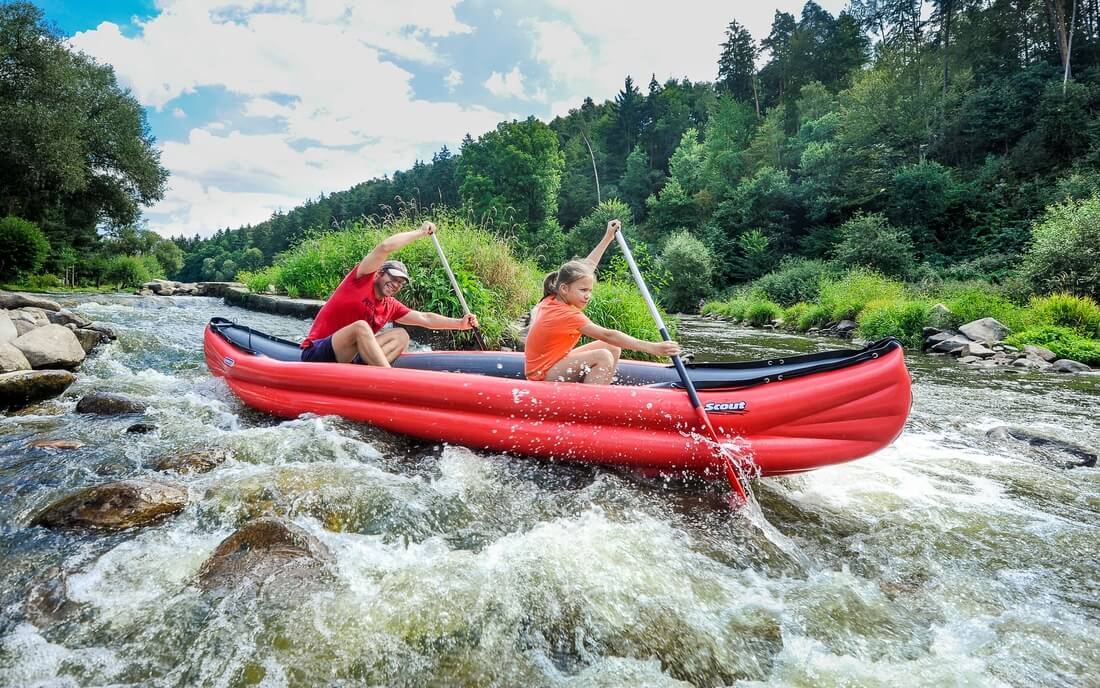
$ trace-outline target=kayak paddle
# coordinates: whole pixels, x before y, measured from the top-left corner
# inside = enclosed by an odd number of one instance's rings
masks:
[[[699,399],[697,392],[679,355],[673,355],[671,357],[701,424],[706,432],[713,440],[724,463],[726,476],[731,488],[744,504],[748,499],[733,459],[724,447],[707,414]],[[664,341],[670,341],[671,339],[664,322],[653,300],[625,239],[621,231],[616,231],[616,238],[641,293]]]
[[[442,264],[456,294],[465,315],[469,315],[471,312],[467,304],[457,281],[450,267],[442,247],[434,231],[431,236]],[[471,329],[477,344],[482,351],[487,350],[484,338],[477,327]]]

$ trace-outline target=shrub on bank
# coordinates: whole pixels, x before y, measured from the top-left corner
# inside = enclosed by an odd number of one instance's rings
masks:
[[[907,294],[907,287],[899,281],[888,278],[877,272],[862,268],[856,268],[837,278],[828,278],[823,281],[818,301],[828,312],[828,316],[832,321],[855,320],[868,303],[881,300],[896,301],[905,298]]]
[[[1049,296],[1033,298],[1029,306],[1033,321],[1038,325],[1051,325],[1071,328],[1081,335],[1095,339],[1100,339],[1100,306],[1090,298],[1076,296],[1069,294],[1054,294]]]
[[[637,338],[652,341],[659,341],[660,335],[649,311],[635,284],[614,280],[607,281],[601,280],[597,284],[593,297],[584,311],[586,316],[595,323],[603,327],[620,330]],[[623,350],[622,357],[639,360],[655,360],[651,356],[638,352]],[[675,339],[677,330],[676,321],[666,317],[665,321],[671,337]]]
[[[811,302],[818,298],[822,281],[826,278],[837,276],[838,270],[826,261],[787,257],[782,261],[776,270],[755,280],[752,284],[753,289],[762,292],[766,297],[782,306],[791,306],[800,302]]]
[[[945,288],[941,296],[948,308],[963,323],[987,317],[994,318],[1014,331],[1025,329],[1031,322],[1031,317],[1026,309],[1005,297],[996,287],[982,282],[970,282]]]
[[[1046,325],[1031,328],[1007,337],[1006,342],[1021,349],[1026,343],[1041,346],[1050,350],[1060,357],[1075,360],[1089,365],[1096,366],[1100,365],[1100,341],[1085,338],[1069,327]]]
[[[896,337],[909,347],[920,347],[922,340],[922,331],[929,319],[933,303],[923,300],[870,301],[860,313],[857,319],[859,335],[866,339],[876,340],[888,337]]]
[[[1032,230],[1032,244],[1024,258],[1022,272],[1040,292],[1060,291],[1086,295],[1100,299],[1100,195],[1081,201],[1068,201],[1049,207],[1044,217]]]
[[[38,226],[31,222],[14,216],[0,218],[0,283],[16,279],[22,275],[36,272],[41,268],[50,250],[48,240]]]

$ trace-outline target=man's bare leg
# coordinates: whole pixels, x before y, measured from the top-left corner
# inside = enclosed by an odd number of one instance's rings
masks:
[[[332,335],[332,346],[338,362],[345,363],[351,363],[357,354],[365,363],[382,367],[390,367],[390,362],[373,332],[365,321],[359,320],[339,330]]]
[[[374,336],[387,360],[392,364],[406,349],[410,340],[408,331],[403,328],[398,327],[395,327],[381,331]]]

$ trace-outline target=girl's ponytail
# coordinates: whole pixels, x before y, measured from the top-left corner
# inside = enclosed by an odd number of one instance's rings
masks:
[[[543,298],[556,294],[558,285],[557,282],[559,273],[556,270],[555,272],[549,273],[544,280],[544,291]]]

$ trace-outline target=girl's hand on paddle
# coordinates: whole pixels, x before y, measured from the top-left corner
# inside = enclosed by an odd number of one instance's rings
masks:
[[[468,313],[462,319],[462,325],[460,329],[468,330],[477,328],[480,326],[476,315],[472,313]]]
[[[420,226],[419,231],[422,236],[429,236],[435,233],[436,227],[431,221],[426,221]]]
[[[605,236],[613,238],[617,231],[621,230],[621,223],[619,219],[614,219],[609,221],[605,232]]]
[[[681,347],[677,342],[673,341],[652,342],[650,353],[655,356],[670,357],[681,353]]]

